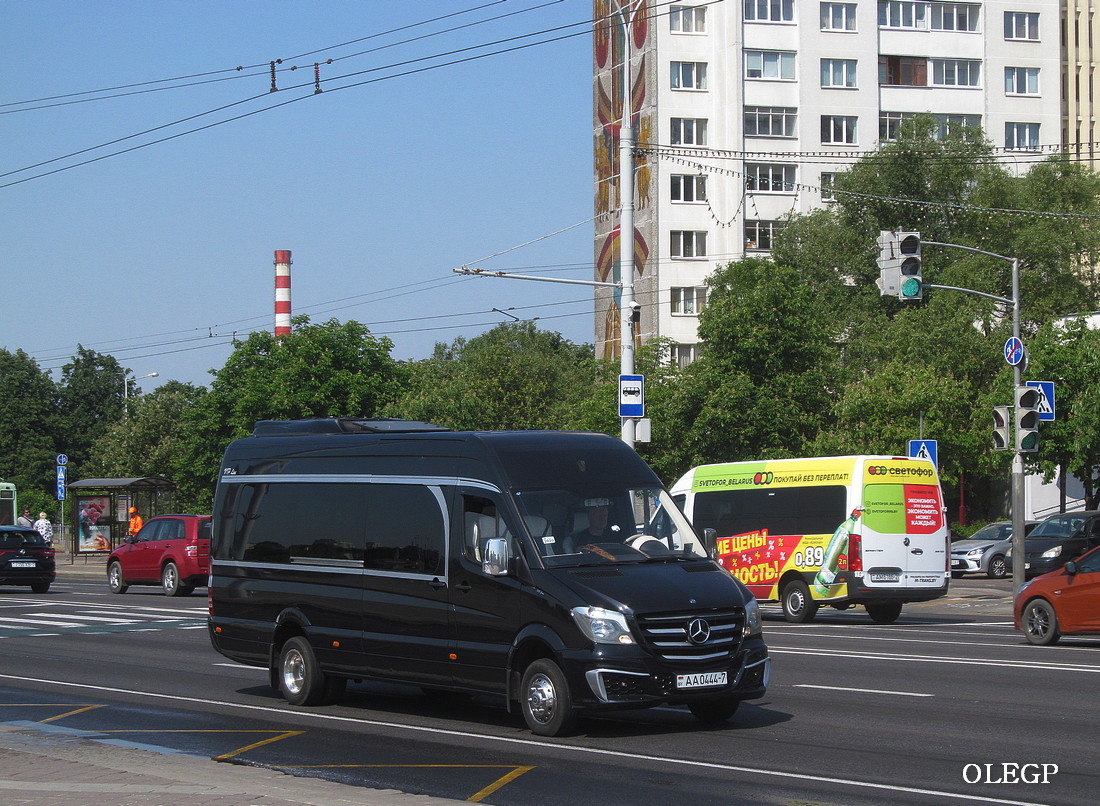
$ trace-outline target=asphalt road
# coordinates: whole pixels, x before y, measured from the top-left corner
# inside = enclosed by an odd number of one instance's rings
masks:
[[[1089,695],[1100,671],[1100,640],[1066,640],[1055,648],[1031,647],[1011,627],[1008,581],[956,580],[949,598],[908,607],[895,625],[873,625],[862,609],[823,610],[812,625],[789,625],[766,605],[765,634],[775,659],[768,697],[745,705],[723,729],[703,729],[685,709],[661,708],[582,720],[579,734],[559,741],[535,738],[497,703],[461,697],[427,696],[414,688],[355,683],[341,704],[313,709],[292,709],[268,688],[266,671],[232,664],[211,649],[205,630],[205,590],[186,598],[167,598],[151,587],[112,597],[103,582],[67,574],[43,597],[15,587],[0,589],[0,720],[202,755],[230,763],[260,765],[351,784],[496,804],[620,804],[689,802],[700,804],[905,804],[947,803],[1092,804],[1100,787],[1095,709]]]

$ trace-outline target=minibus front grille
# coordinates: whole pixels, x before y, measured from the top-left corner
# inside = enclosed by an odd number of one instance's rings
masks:
[[[704,662],[730,658],[739,650],[744,633],[745,616],[743,608],[733,608],[638,615],[637,620],[646,643],[650,649],[667,661],[676,662]]]

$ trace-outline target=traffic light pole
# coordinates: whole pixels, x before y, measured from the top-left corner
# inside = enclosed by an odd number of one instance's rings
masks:
[[[1012,542],[1012,577],[1014,594],[1018,592],[1024,583],[1025,545],[1025,493],[1023,456],[1018,439],[1014,439],[1015,450],[1013,456],[1011,476]],[[922,241],[922,245],[940,246],[967,251],[1006,261],[1012,263],[1012,298],[1006,298],[970,289],[930,284],[924,284],[928,288],[952,290],[993,299],[1012,306],[1012,318],[1013,336],[1019,341],[1021,332],[1020,309],[1019,259],[971,247],[940,242]],[[1022,385],[1022,360],[1013,365],[1014,390]]]

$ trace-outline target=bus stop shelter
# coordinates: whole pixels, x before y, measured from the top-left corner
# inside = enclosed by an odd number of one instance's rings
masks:
[[[134,507],[143,519],[174,511],[175,484],[164,477],[145,477],[141,478],[87,479],[67,484],[72,510],[72,554],[107,554],[123,542],[129,527],[129,508]]]

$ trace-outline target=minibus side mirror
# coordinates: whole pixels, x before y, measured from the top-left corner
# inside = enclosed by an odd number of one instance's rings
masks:
[[[510,545],[507,538],[490,538],[484,543],[482,568],[484,573],[489,576],[508,576],[511,563]]]
[[[708,557],[717,562],[718,558],[716,532],[715,528],[705,528],[703,531],[703,544]]]

